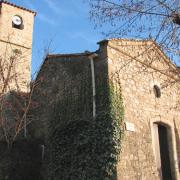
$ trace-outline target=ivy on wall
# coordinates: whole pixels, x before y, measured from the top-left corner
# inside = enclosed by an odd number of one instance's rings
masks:
[[[48,180],[108,180],[116,179],[116,174],[117,158],[120,151],[123,131],[122,130],[122,124],[124,113],[120,82],[117,74],[108,79],[106,73],[102,76],[98,76],[96,80],[97,115],[94,121],[92,114],[92,95],[91,74],[89,66],[82,75],[77,77],[79,84],[76,86],[65,85],[64,91],[61,95],[61,100],[57,102],[52,112],[51,117],[48,122],[48,154]]]

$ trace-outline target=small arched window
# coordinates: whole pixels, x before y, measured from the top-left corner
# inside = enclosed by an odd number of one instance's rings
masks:
[[[153,89],[154,91],[155,97],[160,98],[161,96],[161,91],[159,86],[155,85],[154,85]]]

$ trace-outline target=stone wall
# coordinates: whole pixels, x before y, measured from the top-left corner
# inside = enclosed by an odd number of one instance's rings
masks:
[[[33,97],[33,103],[37,104],[37,108],[33,109],[32,113],[34,121],[32,130],[35,137],[41,139],[46,139],[47,129],[47,123],[51,117],[50,113],[51,113],[57,102],[63,102],[65,98],[63,94],[65,94],[72,90],[73,94],[79,92],[80,90],[79,88],[86,79],[87,73],[89,69],[90,63],[86,55],[82,55],[78,55],[47,58],[43,64],[36,80],[37,85],[34,90]],[[90,105],[85,112],[83,111],[78,115],[80,119],[90,114],[92,110]],[[78,108],[77,106],[73,108]],[[89,88],[88,84],[87,85]]]
[[[124,123],[121,128],[125,130],[121,142],[121,153],[119,154],[116,175],[112,177],[116,180],[130,180],[147,179],[160,180],[160,169],[156,149],[157,144],[155,138],[154,123],[160,123],[164,124],[168,127],[169,135],[169,142],[173,179],[179,179],[179,175],[178,162],[180,157],[179,141],[180,125],[179,120],[180,116],[179,109],[179,85],[176,83],[168,83],[175,80],[174,75],[169,69],[174,67],[169,60],[152,41],[120,40],[105,41],[100,43],[100,49],[97,51],[98,57],[94,59],[96,86],[96,105],[97,114],[103,111],[109,113],[111,108],[110,99],[110,82],[115,82],[113,77],[118,77],[121,87],[125,112]],[[82,54],[80,55],[53,55],[48,57],[45,61],[38,75],[37,81],[39,85],[36,89],[33,97],[33,101],[38,103],[38,107],[32,111],[34,121],[31,125],[30,131],[34,137],[40,139],[45,146],[45,158],[42,171],[46,180],[46,176],[49,172],[47,156],[49,156],[49,145],[47,142],[49,132],[48,125],[51,121],[56,125],[53,112],[58,112],[57,125],[57,129],[62,128],[59,123],[68,121],[73,119],[72,111],[76,120],[85,118],[91,119],[92,111],[92,102],[91,79],[85,76],[83,81],[82,76],[85,71],[90,70],[90,64],[88,54]],[[82,86],[87,90],[85,95],[79,100],[74,108],[71,102],[77,92],[82,92]],[[96,150],[102,149],[103,145],[101,136],[96,136],[97,144],[92,147]],[[161,97],[157,98],[154,92],[154,85],[159,86],[161,93]],[[67,144],[75,139],[80,136],[75,137],[69,134],[65,145],[68,151]],[[128,130],[126,124],[127,122],[134,126],[134,130]],[[77,159],[76,155],[69,159],[68,155],[68,159],[73,162]],[[58,151],[53,152],[59,156],[63,156],[63,153],[58,155]],[[104,158],[101,162],[105,162],[109,158]],[[63,172],[69,177],[71,175],[66,172]],[[84,173],[84,179],[87,179],[86,173]],[[102,131],[104,133],[103,129],[98,129],[98,132]],[[99,153],[99,158],[102,154],[98,151],[96,155]],[[95,157],[94,164],[98,162]],[[115,106],[117,111],[122,111]],[[66,95],[70,92],[70,98]],[[58,167],[60,162],[56,161]],[[69,116],[64,116],[67,112]],[[64,131],[60,131],[61,136]],[[67,140],[71,136],[71,141]],[[103,118],[98,118],[96,119],[103,120]],[[101,144],[101,147],[95,146]],[[78,177],[82,174],[78,173]],[[83,85],[86,81],[86,86]],[[57,106],[57,101],[60,104]],[[68,101],[69,103],[63,104]],[[106,135],[105,137],[111,137]]]
[[[32,13],[28,11],[22,9],[5,3],[3,3],[1,4],[0,23],[0,40],[2,40],[8,42],[10,41],[13,45],[13,43],[18,45],[26,47],[31,49],[32,45],[32,40],[34,20],[34,13]],[[23,22],[23,26],[22,30],[20,29],[12,28],[12,19],[14,15],[18,15],[18,16],[22,17]]]
[[[10,81],[8,81],[8,87],[7,91],[12,90],[20,91],[24,92],[28,92],[30,87],[31,75],[31,49],[25,49],[25,48],[10,44],[11,43],[0,42],[0,47],[2,50],[0,54],[1,61],[3,65],[2,65],[4,76],[7,81],[8,77],[8,73],[10,72],[9,77]],[[1,87],[1,90],[4,85],[4,84],[1,77],[0,89]],[[15,52],[13,52],[17,50],[22,52],[19,54]]]
[[[93,106],[91,65],[88,53],[81,53],[83,54],[48,56],[41,69],[37,78],[39,86],[34,90],[33,101],[38,103],[38,107],[32,111],[34,121],[31,125],[30,131],[36,138],[41,139],[45,146],[45,157],[43,165],[43,174],[45,179],[60,179],[64,180],[68,179],[87,180],[112,179],[116,180],[117,173],[116,170],[117,156],[119,151],[121,136],[122,135],[120,125],[122,121],[123,111],[120,86],[113,87],[108,80],[107,63],[101,63],[101,59],[104,59],[103,53],[94,60],[96,88],[96,118],[93,118]],[[116,110],[118,106],[120,109]]]
[[[25,92],[29,91],[29,84],[31,80],[31,67],[32,45],[32,39],[34,19],[34,14],[32,13],[17,7],[2,2],[1,4],[0,19],[0,43],[1,53],[0,51],[1,64],[3,64],[2,69],[3,69],[5,78],[7,77],[9,67],[12,65],[12,69],[10,74],[11,80],[8,87],[7,91],[10,90],[16,90]],[[21,29],[13,28],[12,25],[12,18],[16,15],[22,17],[23,23],[23,28]],[[14,63],[10,65],[10,62],[13,57],[14,59]],[[1,88],[3,83],[1,81],[1,84],[0,82]]]
[[[66,56],[53,57],[48,57],[45,61],[40,71],[36,80],[38,85],[35,89],[33,96],[33,102],[37,103],[37,107],[30,112],[33,116],[33,122],[30,126],[29,132],[35,137],[33,138],[39,139],[45,147],[45,154],[42,168],[42,172],[44,179],[48,179],[49,175],[55,179],[63,179],[62,176],[66,177],[70,171],[70,169],[62,172],[60,171],[53,171],[60,166],[58,164],[66,165],[70,168],[70,164],[66,164],[68,158],[57,160],[63,155],[62,151],[67,150],[66,153],[68,153],[67,144],[69,145],[69,150],[72,145],[67,143],[74,143],[74,138],[79,137],[74,135],[74,133],[79,131],[78,130],[74,132],[73,129],[72,122],[80,122],[85,119],[84,123],[92,120],[92,103],[91,80],[91,76],[89,76],[90,70],[90,63],[86,54]],[[52,149],[56,144],[62,147],[58,151],[52,151]],[[62,127],[66,127],[72,130],[61,137],[60,135],[67,129]],[[63,141],[63,138],[67,138],[65,147],[58,142]],[[56,136],[56,132],[58,132],[60,136]],[[54,153],[58,153],[56,154],[56,158],[54,158]],[[58,137],[61,139],[57,142]],[[79,124],[79,128],[81,127],[80,123]],[[69,140],[68,137],[72,137]],[[81,129],[80,132],[84,131]],[[76,158],[73,159],[76,161]]]
[[[118,179],[129,180],[134,180],[141,179],[145,180],[154,179],[160,179],[157,164],[155,157],[153,137],[153,122],[162,122],[171,127],[171,139],[169,143],[172,141],[172,150],[171,154],[174,158],[172,164],[173,170],[177,180],[179,177],[178,162],[180,157],[179,150],[180,120],[179,106],[179,84],[170,83],[174,80],[165,75],[168,71],[168,60],[152,41],[140,41],[118,40],[112,40],[107,42],[101,43],[101,47],[103,48],[107,45],[107,56],[105,60],[108,62],[109,77],[110,77],[117,73],[120,75],[123,97],[125,112],[125,122],[133,123],[135,127],[135,132],[125,130],[123,141],[122,151],[119,158],[119,164],[117,168],[118,175]],[[161,91],[161,97],[159,98],[155,97],[153,86],[158,85]],[[148,68],[144,63],[151,65],[155,69]],[[161,70],[160,72],[156,72],[156,68]]]
[[[6,1],[0,1],[0,92],[1,108],[0,113],[1,113],[0,144],[0,150],[1,154],[0,159],[0,180],[32,180],[41,179],[40,175],[41,159],[41,146],[39,142],[30,138],[28,138],[30,134],[25,138],[24,129],[23,124],[25,120],[27,103],[25,102],[30,89],[31,73],[32,40],[33,27],[34,19],[34,13],[29,11],[22,7],[22,8],[12,4]],[[16,15],[21,17],[23,21],[23,25],[22,29],[14,28],[12,25],[12,18]],[[16,139],[15,137],[18,130],[18,126],[22,130],[18,133]]]

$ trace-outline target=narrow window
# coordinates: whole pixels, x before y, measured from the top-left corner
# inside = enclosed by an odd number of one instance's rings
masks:
[[[159,86],[155,85],[154,85],[153,89],[154,91],[155,97],[160,98],[161,96],[161,91]]]

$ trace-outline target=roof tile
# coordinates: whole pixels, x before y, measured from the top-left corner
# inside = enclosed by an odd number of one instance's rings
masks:
[[[0,0],[0,7],[3,3],[6,4],[7,4],[14,7],[27,11],[34,14],[35,17],[37,13],[36,12],[23,7],[17,5],[10,2],[4,0]]]

